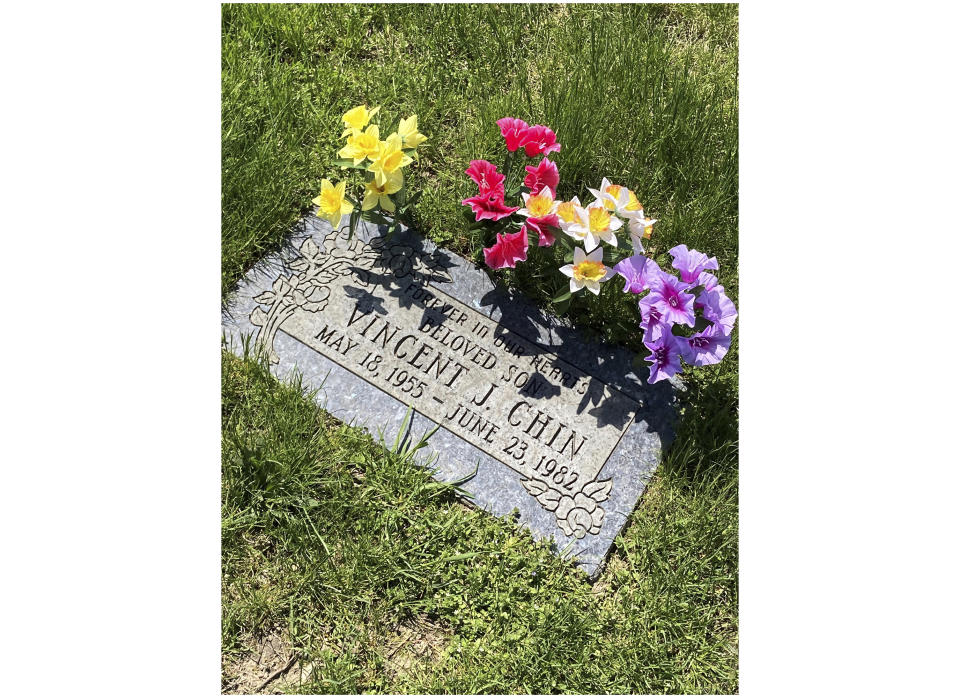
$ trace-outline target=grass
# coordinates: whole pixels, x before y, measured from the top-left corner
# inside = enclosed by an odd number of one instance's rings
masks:
[[[225,690],[255,690],[236,669],[264,637],[277,635],[298,658],[304,682],[277,680],[267,689],[325,693],[731,693],[737,689],[737,336],[723,364],[689,371],[678,438],[616,544],[607,569],[594,586],[511,523],[468,508],[403,456],[329,417],[295,386],[279,386],[257,362],[223,354],[223,638]],[[488,241],[466,228],[459,203],[473,186],[462,173],[471,158],[503,159],[496,119],[508,114],[552,126],[562,142],[559,197],[583,196],[604,175],[633,187],[657,223],[652,253],[662,262],[665,250],[681,242],[719,257],[721,282],[737,302],[737,15],[735,6],[599,5],[227,5],[223,6],[222,285],[223,294],[252,264],[277,246],[317,193],[339,146],[339,115],[363,101],[397,116],[415,112],[427,136],[412,185],[424,192],[416,211],[418,228],[437,242],[473,260]],[[579,327],[632,346],[637,338],[602,320],[630,311],[622,297],[595,299],[580,296],[568,311]],[[545,258],[503,278],[543,305],[555,294],[554,259]]]

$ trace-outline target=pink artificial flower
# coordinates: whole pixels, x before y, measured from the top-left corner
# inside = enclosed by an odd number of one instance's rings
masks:
[[[512,152],[516,151],[521,144],[520,142],[529,127],[523,120],[510,117],[504,117],[496,122],[500,128],[502,136],[505,138],[508,151]]]
[[[462,205],[470,206],[472,210],[476,215],[476,221],[487,219],[496,221],[510,215],[521,207],[509,207],[504,204],[504,194],[502,190],[494,190],[489,192],[479,194],[476,196],[461,201]]]
[[[526,260],[529,242],[526,229],[522,227],[517,233],[509,234],[497,233],[497,241],[492,247],[483,249],[484,257],[488,266],[493,269],[500,269],[505,267],[514,268],[517,262]]]
[[[527,156],[533,157],[539,154],[546,155],[552,152],[560,152],[561,146],[556,141],[556,136],[554,132],[547,127],[540,125],[535,125],[527,128],[520,139],[519,145],[524,146],[525,152]]]
[[[479,192],[481,195],[496,191],[503,193],[505,175],[497,172],[497,166],[485,160],[472,160],[469,166],[465,172],[479,187]]]
[[[531,195],[536,195],[545,187],[549,188],[554,198],[556,198],[556,188],[559,182],[559,175],[557,165],[544,157],[536,167],[530,166],[525,166],[526,171],[529,173],[524,180],[524,185],[530,189]]]
[[[551,246],[556,240],[551,228],[559,228],[559,218],[557,214],[550,214],[542,217],[531,217],[526,219],[526,225],[537,232],[539,238],[538,242],[538,246],[542,247]]]
[[[553,245],[556,239],[550,227],[559,229],[559,218],[555,213],[547,216],[538,218],[527,218],[523,227],[537,233],[538,237],[538,246],[543,247],[548,247]]]

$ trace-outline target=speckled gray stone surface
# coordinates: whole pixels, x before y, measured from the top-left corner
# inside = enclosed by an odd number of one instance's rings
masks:
[[[632,354],[616,347],[586,342],[578,332],[492,281],[484,270],[405,229],[385,243],[377,226],[361,223],[352,240],[325,221],[308,216],[279,253],[266,258],[243,278],[222,311],[224,344],[239,355],[245,339],[268,352],[273,373],[282,380],[298,371],[306,388],[319,388],[318,402],[333,415],[393,444],[410,405],[415,409],[406,435],[413,440],[441,424],[420,457],[440,481],[460,481],[474,504],[499,516],[519,512],[519,525],[528,526],[536,539],[550,538],[558,554],[572,557],[591,579],[599,574],[611,545],[637,503],[670,439],[674,410],[673,385],[648,385],[632,371]]]

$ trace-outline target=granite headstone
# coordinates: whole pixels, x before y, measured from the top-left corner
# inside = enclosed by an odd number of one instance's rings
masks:
[[[409,434],[420,435],[440,426],[429,440],[429,466],[439,481],[458,481],[474,504],[499,516],[519,512],[519,524],[528,526],[537,539],[552,538],[557,553],[573,557],[592,579],[599,574],[609,549],[644,490],[670,437],[674,395],[670,384],[649,385],[631,368],[632,355],[623,349],[585,341],[581,334],[490,279],[484,271],[405,228],[387,239],[380,228],[363,222],[350,237],[345,224],[335,232],[327,221],[306,217],[281,251],[263,260],[243,278],[222,312],[225,346],[241,354],[245,337],[267,354],[273,374],[282,379],[298,371],[306,387],[319,389],[319,402],[333,415],[393,442],[412,406]]]

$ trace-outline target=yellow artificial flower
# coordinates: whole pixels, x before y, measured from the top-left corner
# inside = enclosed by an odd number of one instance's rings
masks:
[[[343,114],[342,120],[347,128],[343,133],[341,137],[355,134],[365,127],[373,116],[379,111],[380,106],[368,111],[365,105],[361,105],[350,110]]]
[[[383,209],[391,213],[395,211],[395,205],[389,197],[390,194],[394,194],[402,188],[403,181],[402,172],[398,171],[389,176],[384,186],[378,186],[375,178],[365,184],[365,195],[362,204],[362,210],[366,211],[375,208],[378,204]]]
[[[418,131],[417,115],[415,114],[408,118],[401,120],[398,128],[398,132],[402,139],[404,148],[415,148],[419,145],[427,140],[427,137]]]
[[[387,140],[381,143],[376,157],[366,169],[374,173],[376,184],[381,187],[385,185],[391,175],[395,173],[399,174],[402,185],[402,175],[401,168],[414,161],[402,151],[402,140],[397,132],[389,135]]]
[[[323,179],[321,185],[321,194],[311,202],[319,207],[319,217],[329,220],[334,226],[338,225],[342,215],[350,214],[353,210],[353,204],[345,199],[345,191],[346,183],[342,182],[335,186],[328,179]]]
[[[342,158],[352,158],[354,166],[358,165],[366,158],[370,158],[371,160],[375,157],[380,146],[379,133],[379,127],[374,124],[369,126],[363,131],[349,136],[346,145],[337,154]]]

